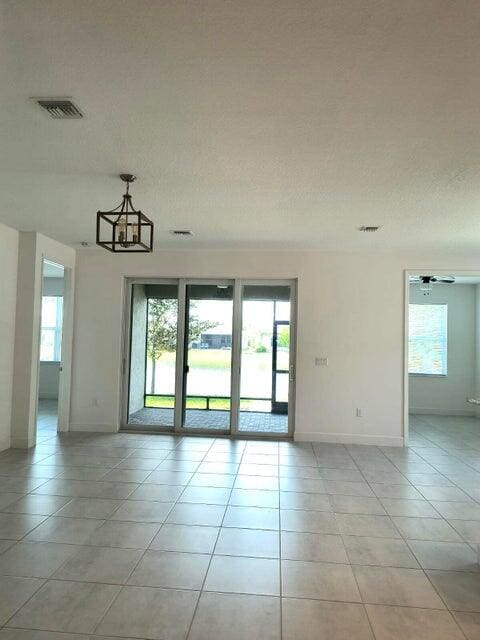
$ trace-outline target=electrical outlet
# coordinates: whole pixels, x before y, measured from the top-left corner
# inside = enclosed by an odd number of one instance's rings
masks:
[[[360,408],[356,408],[355,412],[355,416],[360,418],[363,417],[362,414],[362,409]]]
[[[328,357],[316,357],[315,360],[315,366],[328,366],[329,362]]]

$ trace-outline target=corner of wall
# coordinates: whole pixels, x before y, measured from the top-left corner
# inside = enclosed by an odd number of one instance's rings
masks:
[[[475,388],[475,397],[480,399],[480,286],[478,283],[476,286],[475,311],[475,382],[474,380]],[[471,405],[474,413],[477,418],[480,418],[480,406],[476,405]]]
[[[3,435],[0,439],[0,452],[10,448],[12,446],[11,444],[11,440],[10,435]]]
[[[11,437],[12,447],[27,448],[35,445],[39,366],[38,357],[39,349],[43,258],[49,259],[73,270],[76,256],[75,250],[52,239],[35,232],[20,232],[18,244],[18,262],[17,273],[15,338],[13,379]],[[67,339],[64,340],[66,351],[71,340],[71,327],[68,327]],[[59,426],[68,421],[59,413]],[[73,321],[73,309],[68,314],[70,325]],[[70,297],[69,306],[73,305],[73,290]],[[66,384],[71,384],[68,377]]]
[[[2,280],[1,285],[2,321],[0,325],[0,376],[2,383],[0,390],[0,451],[10,448],[11,444],[13,382],[14,366],[14,350],[17,294],[18,264],[19,231],[0,223],[0,271]]]

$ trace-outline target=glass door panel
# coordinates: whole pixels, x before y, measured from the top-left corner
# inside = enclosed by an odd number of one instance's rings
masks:
[[[130,367],[129,376],[128,424],[142,428],[155,427],[173,427],[174,423],[178,310],[178,284],[133,284],[131,302]]]
[[[185,324],[183,417],[182,426],[187,429],[211,431],[216,430],[226,432],[230,429],[232,343],[233,317],[233,285],[226,283],[213,284],[187,284],[186,289]]]
[[[289,373],[290,335],[290,329],[289,320],[274,320],[272,348],[272,413],[277,414],[288,414]]]
[[[242,326],[240,392],[240,405],[238,431],[269,434],[288,434],[288,403],[290,383],[290,339],[291,287],[283,285],[262,285],[244,285],[242,293]]]
[[[272,412],[277,413],[281,413],[285,414],[288,413],[288,406],[283,407],[282,405],[288,405],[289,385],[289,373],[278,373],[278,371],[275,375],[275,383],[274,400],[272,403],[272,405],[276,405],[276,410],[272,407]]]

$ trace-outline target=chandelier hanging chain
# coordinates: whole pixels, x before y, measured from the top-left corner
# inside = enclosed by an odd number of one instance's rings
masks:
[[[106,213],[116,213],[118,209],[119,216],[117,222],[123,213],[139,213],[133,206],[132,201],[132,197],[129,193],[129,184],[127,181],[126,192],[122,198],[122,202],[111,210]]]

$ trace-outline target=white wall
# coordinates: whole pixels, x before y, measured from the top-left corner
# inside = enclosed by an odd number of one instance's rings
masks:
[[[434,285],[428,297],[424,296],[418,285],[410,285],[410,303],[443,303],[448,305],[448,314],[447,327],[448,333],[447,376],[409,376],[409,407],[411,413],[449,415],[475,415],[475,409],[465,401],[475,393],[476,349],[476,285],[461,284],[443,285]]]
[[[18,253],[18,232],[0,223],[0,298],[1,302],[0,323],[0,450],[10,447],[11,412],[12,408],[12,391],[14,352],[16,296]]]
[[[281,252],[161,251],[147,255],[111,255],[106,252],[88,250],[77,253],[77,269],[71,427],[80,430],[117,430],[119,426],[122,340],[123,277],[197,277],[298,278],[298,332],[296,386],[296,439],[370,443],[401,444],[403,434],[404,328],[404,270],[444,269],[480,271],[480,259],[469,260],[450,256],[418,256],[414,255],[298,253]],[[329,356],[329,367],[314,367],[315,356]],[[362,408],[363,418],[355,417],[355,407]]]
[[[71,374],[69,366],[73,331],[73,321],[75,250],[38,233],[30,232],[19,232],[19,242],[14,362],[11,441],[13,447],[29,447],[35,445],[39,370],[39,345],[43,258],[65,266],[66,289],[64,304],[64,327],[62,345],[65,362],[60,382],[60,395],[65,399],[59,411],[59,428],[63,430],[69,427],[70,397],[68,392],[70,388]]]

